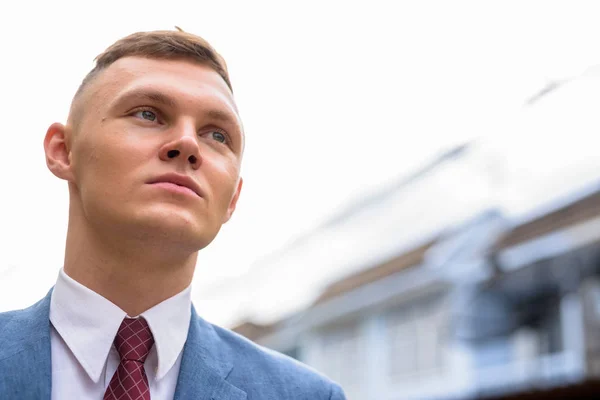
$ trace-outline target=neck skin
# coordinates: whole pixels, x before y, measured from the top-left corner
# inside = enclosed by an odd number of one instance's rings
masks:
[[[134,317],[187,288],[191,283],[198,253],[183,252],[164,254],[164,244],[138,238],[123,237],[116,232],[100,232],[89,223],[79,208],[71,203],[65,254],[64,271],[68,276],[112,302],[126,312],[129,316]]]

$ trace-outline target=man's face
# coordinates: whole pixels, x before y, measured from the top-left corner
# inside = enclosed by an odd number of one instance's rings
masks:
[[[69,157],[72,179],[70,183],[71,201],[79,202],[82,216],[92,225],[109,232],[113,230],[140,238],[164,238],[164,244],[176,244],[187,250],[197,251],[210,243],[233,212],[241,187],[240,166],[244,143],[242,127],[231,92],[219,74],[210,68],[187,61],[159,60],[136,57],[127,57],[119,60],[98,75],[83,92],[81,117],[72,127]]]

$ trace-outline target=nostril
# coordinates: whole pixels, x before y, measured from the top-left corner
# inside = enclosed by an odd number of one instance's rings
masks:
[[[179,150],[170,150],[172,151],[168,151],[167,154],[168,157],[171,158],[177,157],[180,153]]]
[[[192,155],[188,157],[188,159],[191,164],[195,164],[197,161],[197,157]]]

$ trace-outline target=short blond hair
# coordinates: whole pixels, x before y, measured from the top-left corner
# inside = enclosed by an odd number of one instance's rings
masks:
[[[134,33],[117,41],[95,58],[96,65],[86,76],[80,86],[75,97],[77,97],[94,77],[121,58],[131,56],[145,57],[155,59],[178,60],[187,60],[208,66],[218,73],[226,83],[229,89],[233,92],[227,69],[226,63],[222,56],[202,37],[188,33],[177,27],[177,31],[155,31]]]

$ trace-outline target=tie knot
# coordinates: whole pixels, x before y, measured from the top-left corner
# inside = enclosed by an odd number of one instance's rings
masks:
[[[145,319],[141,318],[134,319],[130,318],[125,318],[119,328],[114,343],[116,348],[122,361],[125,360],[132,360],[144,363],[147,356],[154,342],[153,336]]]

